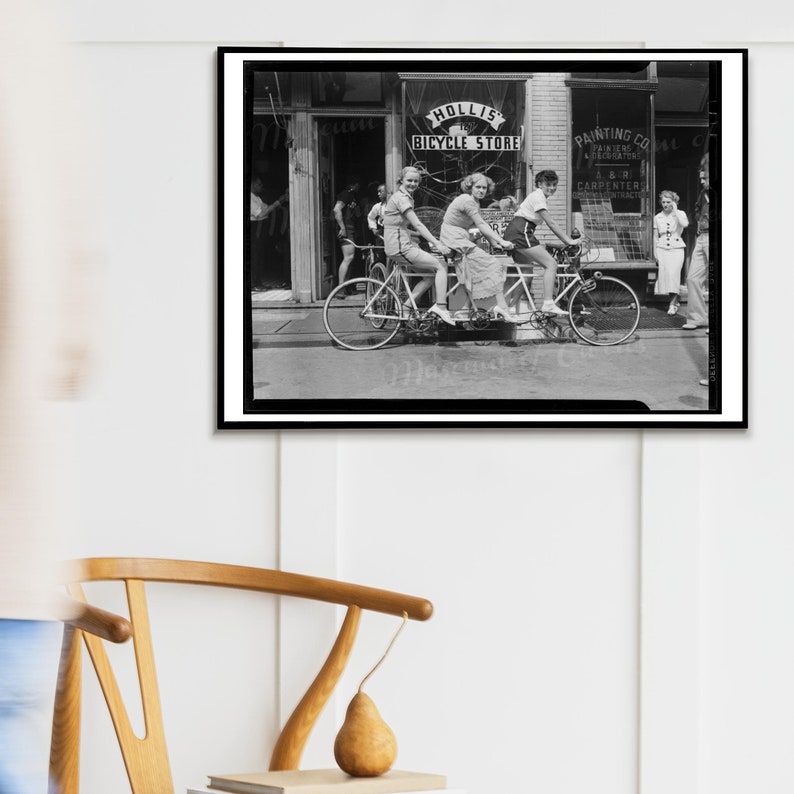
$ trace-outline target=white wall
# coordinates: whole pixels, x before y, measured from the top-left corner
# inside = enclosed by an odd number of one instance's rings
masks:
[[[392,655],[366,686],[401,740],[400,764],[446,772],[451,784],[473,791],[582,791],[592,787],[615,794],[632,794],[637,778],[637,710],[639,433],[538,435],[532,442],[523,434],[507,433],[476,439],[456,435],[444,439],[410,432],[390,444],[375,473],[390,493],[403,493],[403,509],[387,509],[378,489],[349,487],[340,491],[341,576],[369,580],[429,596],[437,610],[428,624],[409,624]],[[380,433],[342,440],[339,472],[353,475],[362,460],[376,460],[386,441]],[[396,620],[380,629],[377,642],[362,643],[360,679],[377,659]],[[595,471],[609,471],[619,485],[613,493]],[[353,666],[347,696],[355,690]]]
[[[94,176],[101,199],[107,257],[101,294],[105,303],[98,343],[100,358],[88,399],[75,407],[80,456],[78,471],[72,473],[74,503],[82,531],[69,556],[143,556],[199,559],[274,567],[278,562],[277,521],[278,436],[269,434],[215,432],[215,349],[216,269],[214,53],[208,45],[86,43],[79,47],[79,64],[92,123]],[[151,587],[152,613],[165,713],[171,716],[168,733],[174,776],[180,789],[203,780],[204,770],[261,767],[275,735],[272,721],[258,718],[277,702],[276,605],[246,596],[195,588],[189,591]],[[125,791],[125,777],[94,678],[86,676],[83,792]],[[130,667],[132,649],[126,646],[115,654]],[[219,644],[221,663],[206,650],[213,643]],[[218,721],[221,731],[207,730]]]
[[[703,776],[711,792],[763,791],[776,793],[794,790],[794,761],[789,750],[794,736],[794,639],[791,628],[794,617],[794,542],[791,501],[794,466],[790,447],[794,429],[790,399],[792,380],[785,340],[790,326],[788,312],[769,313],[770,286],[781,272],[777,242],[787,237],[791,227],[790,214],[791,156],[777,142],[794,124],[794,106],[790,93],[780,91],[780,75],[789,73],[794,62],[794,48],[789,30],[785,44],[768,44],[752,48],[749,110],[751,151],[749,177],[750,215],[750,364],[751,430],[747,433],[727,433],[702,438],[690,448],[699,461],[699,516],[702,535],[701,565],[703,582],[702,647]]]
[[[794,790],[794,705],[792,620],[794,548],[787,495],[791,478],[787,305],[761,289],[787,270],[789,215],[791,100],[784,88],[794,52],[790,43],[752,45],[750,65],[751,431],[718,433],[540,432],[288,434],[214,432],[215,356],[215,45],[256,42],[431,41],[442,31],[446,41],[469,42],[483,28],[493,41],[517,41],[519,30],[550,42],[594,42],[594,9],[582,2],[527,9],[496,2],[484,27],[458,4],[403,4],[386,25],[372,4],[288,8],[251,2],[123,4],[77,0],[61,8],[84,77],[107,250],[103,363],[90,396],[76,411],[81,457],[72,478],[75,509],[85,529],[72,554],[174,556],[268,565],[334,575],[429,596],[437,611],[430,623],[410,625],[368,688],[400,739],[400,765],[442,771],[474,794],[505,790],[662,794],[777,794]],[[177,791],[211,771],[262,766],[278,720],[269,704],[285,710],[312,662],[296,633],[280,627],[274,606],[260,608],[243,596],[153,588],[155,630],[163,644],[158,656]],[[654,45],[791,41],[791,23],[775,15],[699,3],[680,15],[653,16]],[[124,791],[123,775],[96,692],[86,688],[84,787],[86,794]],[[330,738],[359,675],[371,666],[396,628],[395,620],[367,618],[351,672],[307,748],[307,764],[328,763]],[[625,47],[647,36],[652,10],[627,3],[610,15],[610,36]],[[294,485],[299,460],[329,463],[312,501]],[[577,499],[553,507],[565,477],[577,478]],[[297,624],[319,621],[324,632],[336,618],[293,608]],[[393,509],[400,482],[412,498],[404,516]],[[439,499],[422,486],[430,477],[446,494]],[[570,454],[596,463],[586,471],[570,461]],[[220,661],[204,649],[220,644]]]

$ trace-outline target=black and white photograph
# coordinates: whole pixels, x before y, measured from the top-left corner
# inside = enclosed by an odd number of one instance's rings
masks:
[[[219,429],[327,427],[747,427],[746,200],[747,50],[332,49],[219,47],[218,54],[219,287],[218,292],[218,425]]]

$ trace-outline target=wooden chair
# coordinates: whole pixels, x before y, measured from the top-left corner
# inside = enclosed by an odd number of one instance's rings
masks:
[[[282,729],[271,756],[270,770],[297,769],[308,736],[344,669],[356,635],[362,609],[422,620],[430,618],[433,604],[424,599],[368,587],[280,571],[214,563],[160,559],[102,558],[67,562],[64,580],[73,599],[86,602],[81,583],[116,580],[125,583],[130,622],[100,611],[91,612],[91,619],[69,625],[65,631],[56,699],[50,767],[53,779],[59,782],[61,794],[77,794],[79,789],[81,640],[85,642],[104,695],[116,733],[133,794],[162,794],[174,791],[166,745],[154,659],[144,582],[168,582],[242,589],[284,596],[293,596],[347,606],[345,618],[327,660]],[[142,738],[134,734],[103,640],[123,641],[130,625],[134,643],[145,730]]]

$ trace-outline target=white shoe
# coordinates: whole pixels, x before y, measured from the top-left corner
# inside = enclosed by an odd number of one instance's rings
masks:
[[[455,326],[455,321],[446,308],[435,303],[428,311],[429,314],[434,314],[446,323]]]
[[[522,319],[499,306],[497,305],[492,307],[491,312],[494,318],[498,320],[502,320],[509,323],[518,324],[525,322]]]
[[[549,301],[542,304],[541,312],[545,314],[549,314],[559,316],[567,316],[568,312],[561,309],[555,304]]]

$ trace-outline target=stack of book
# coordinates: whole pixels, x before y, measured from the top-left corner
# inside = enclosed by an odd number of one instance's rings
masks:
[[[351,777],[339,769],[325,769],[215,775],[210,775],[208,787],[188,789],[187,794],[216,794],[221,791],[230,794],[435,794],[440,791],[450,794],[466,794],[461,789],[446,789],[446,779],[443,775],[391,770],[377,777]]]

